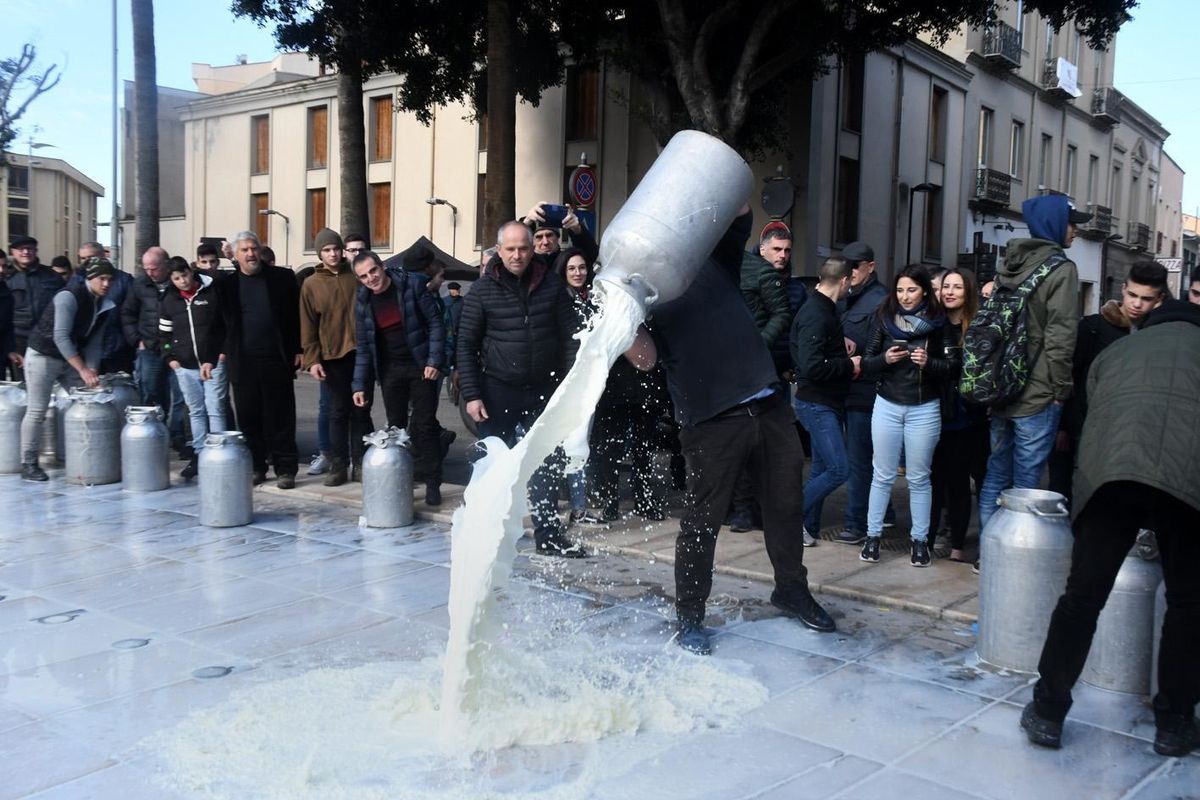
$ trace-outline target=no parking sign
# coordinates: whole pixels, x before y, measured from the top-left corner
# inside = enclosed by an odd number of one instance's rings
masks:
[[[569,190],[574,204],[579,207],[589,207],[594,203],[598,193],[598,178],[593,167],[586,164],[581,164],[574,169],[569,178]]]

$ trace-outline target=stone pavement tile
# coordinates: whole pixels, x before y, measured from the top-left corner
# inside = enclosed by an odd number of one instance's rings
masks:
[[[42,531],[36,533],[26,534],[19,538],[7,535],[0,540],[0,564],[11,564],[43,558],[64,558],[73,553],[95,547],[96,543],[92,541],[79,539],[48,532]]]
[[[758,728],[708,732],[687,738],[676,746],[660,753],[655,758],[641,762],[622,772],[617,764],[610,765],[610,781],[601,783],[591,795],[596,800],[609,800],[671,796],[693,800],[728,800],[753,796],[815,765],[833,761],[841,755],[837,751],[779,731]]]
[[[806,548],[804,552],[804,563],[809,572],[809,583],[821,587],[831,584],[837,584],[849,577],[870,569],[874,566],[858,559],[859,548],[822,540],[816,547]],[[764,549],[760,550],[760,559],[766,573],[770,574],[769,560]]]
[[[0,699],[0,733],[37,721],[37,717],[26,713],[10,706],[2,699]]]
[[[444,655],[447,635],[445,630],[408,619],[398,619],[349,633],[275,656],[258,663],[257,668],[244,676],[248,682],[274,681],[302,675],[314,669],[332,669],[351,668],[370,663],[420,660],[426,658],[440,658]]]
[[[179,633],[249,616],[267,609],[296,602],[311,596],[294,589],[247,578],[219,573],[196,587],[159,596],[149,600],[141,600],[113,608],[110,614],[167,633]]]
[[[412,526],[394,529],[363,529],[372,531],[364,535],[362,546],[365,550],[421,561],[426,563],[446,565],[450,564],[451,542],[450,532],[444,525],[422,522]]]
[[[61,584],[41,590],[47,596],[86,608],[105,610],[137,602],[145,602],[163,595],[198,587],[214,581],[228,579],[232,575],[222,571],[206,570],[196,565],[178,561],[157,558],[131,568]]]
[[[845,664],[841,660],[797,651],[777,645],[726,633],[721,633],[713,638],[714,658],[742,662],[748,669],[748,674],[765,686],[773,697],[815,680]]]
[[[863,570],[835,581],[839,591],[858,592],[865,598],[875,598],[873,602],[896,605],[912,609],[927,609],[938,611],[962,602],[978,593],[978,579],[966,565],[936,559],[929,568],[921,569],[911,567],[908,556],[888,558]]]
[[[314,594],[327,594],[359,584],[393,578],[426,567],[423,562],[396,558],[358,549],[349,549],[331,556],[297,563],[267,563],[266,569],[255,574],[256,579],[277,585]]]
[[[960,619],[973,621],[978,619],[979,615],[979,596],[976,594],[968,598],[959,602],[946,607],[947,616],[953,614]]]
[[[1114,732],[1136,737],[1151,742],[1156,734],[1153,711],[1148,698],[1124,693],[1112,692],[1087,685],[1081,681],[1072,690],[1073,705],[1068,716],[1064,736],[1064,743],[1070,738],[1074,729],[1073,722],[1086,723]],[[1022,707],[1032,699],[1032,684],[1006,699],[1011,703]],[[1030,680],[1037,676],[1029,675]]]
[[[1128,800],[1191,800],[1200,794],[1200,759],[1200,755],[1194,753],[1187,758],[1166,760],[1158,769],[1143,781],[1143,785],[1128,796]]]
[[[130,763],[119,763],[113,766],[32,795],[29,800],[112,800],[116,798],[123,800],[184,800],[188,795],[180,794],[165,787],[156,779],[152,770],[141,766],[140,762]]]
[[[0,675],[41,667],[109,649],[113,642],[129,639],[148,638],[153,634],[145,628],[129,622],[68,605],[52,611],[52,616],[32,619],[6,630],[0,640]]]
[[[73,553],[70,558],[50,556],[0,566],[0,585],[35,590],[94,576],[114,573],[164,560],[153,556],[141,556],[118,547],[107,545],[98,545]]]
[[[262,659],[346,633],[379,624],[390,619],[387,615],[323,597],[311,597],[288,605],[278,606],[243,617],[197,629],[183,635],[187,640],[248,659]]]
[[[0,764],[5,765],[0,783],[0,800],[20,798],[32,793],[111,766],[115,762],[89,747],[69,739],[40,723],[35,723],[0,734]]]
[[[216,652],[174,639],[149,637],[117,642],[107,650],[52,664],[39,666],[9,674],[0,693],[5,703],[26,713],[47,716],[106,701],[112,698],[178,682],[189,678],[195,669],[219,662],[222,656]]]
[[[618,550],[650,554],[659,550],[672,550],[678,531],[678,523],[669,520],[664,522],[645,525],[615,525],[608,529],[598,526],[579,526],[571,530],[590,544],[605,550]]]
[[[987,704],[980,698],[852,663],[772,700],[770,704],[750,713],[747,721],[767,725],[861,757],[888,762],[968,716],[982,710]]]
[[[898,767],[959,789],[999,800],[1061,800],[1065,798],[1118,799],[1162,763],[1162,758],[1154,754],[1149,744],[1091,726],[1068,726],[1061,751],[1033,746],[1019,729],[1020,708],[1003,703],[988,708],[985,712],[949,730],[943,736],[904,757]]]
[[[919,798],[919,800],[980,800],[984,796],[972,794],[923,778],[891,768],[884,768],[840,796],[838,800],[894,800],[898,798]]]
[[[965,626],[938,626],[913,634],[861,659],[860,663],[876,668],[994,699],[1004,698],[1028,683],[1031,675],[999,669],[980,662],[974,651],[975,638]]]
[[[824,800],[835,795],[846,787],[859,782],[883,767],[878,763],[850,755],[843,755],[828,761],[823,762],[803,772],[799,775],[759,795],[755,795],[754,800]]]
[[[376,612],[398,616],[411,616],[423,613],[445,605],[448,601],[450,574],[449,569],[441,566],[431,566],[408,573],[396,579],[377,581],[348,588],[328,595],[332,599]]]
[[[811,653],[849,661],[861,658],[886,646],[899,637],[881,627],[862,622],[848,625],[836,616],[840,612],[836,606],[826,605],[827,609],[839,623],[839,629],[832,633],[820,633],[807,628],[793,618],[779,615],[745,623],[731,627],[730,634],[745,637]]]
[[[50,615],[59,612],[70,610],[75,607],[66,605],[56,600],[50,600],[33,593],[17,590],[10,594],[5,594],[0,601],[0,632],[22,628],[33,619]]]

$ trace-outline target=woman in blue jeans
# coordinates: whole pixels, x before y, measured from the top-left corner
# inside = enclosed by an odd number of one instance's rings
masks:
[[[890,295],[881,305],[861,362],[863,375],[876,381],[877,396],[872,415],[873,474],[868,506],[868,535],[859,557],[866,562],[877,562],[885,515],[902,451],[905,455],[912,525],[910,563],[916,567],[927,567],[930,562],[928,535],[932,495],[930,479],[931,461],[941,431],[943,387],[958,370],[957,352],[944,348],[946,318],[933,290],[928,272],[920,265],[908,265],[898,272]]]

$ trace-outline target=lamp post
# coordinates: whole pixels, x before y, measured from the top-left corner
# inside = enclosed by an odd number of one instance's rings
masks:
[[[911,263],[911,252],[913,219],[913,208],[914,198],[916,193],[926,193],[937,190],[939,187],[933,184],[923,182],[909,188],[908,230],[906,256],[905,265]]]
[[[259,210],[259,214],[265,216],[275,215],[280,217],[284,220],[285,226],[285,265],[290,267],[290,220],[288,216],[276,210],[268,208]]]
[[[451,209],[452,215],[452,245],[451,256],[456,257],[455,251],[456,247],[457,213],[458,215],[457,207],[452,203],[442,198],[434,197],[430,197],[425,201],[432,206],[439,205],[446,205]]]
[[[52,144],[34,141],[34,135],[41,130],[40,126],[35,126],[33,132],[28,139],[27,162],[27,198],[29,206],[28,213],[27,235],[36,238],[33,224],[35,211],[34,198],[34,182],[33,168],[35,164],[33,157],[33,150],[56,146]],[[40,166],[42,162],[35,162]]]

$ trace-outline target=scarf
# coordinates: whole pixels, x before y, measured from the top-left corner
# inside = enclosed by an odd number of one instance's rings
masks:
[[[932,320],[925,316],[928,303],[924,301],[911,312],[903,312],[887,317],[882,320],[885,330],[895,340],[905,341],[924,338],[934,331],[944,326],[946,317],[942,314]]]

